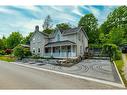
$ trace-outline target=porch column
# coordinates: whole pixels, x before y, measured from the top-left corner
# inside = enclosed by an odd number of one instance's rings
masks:
[[[61,56],[61,45],[60,47],[60,58]]]
[[[71,45],[71,57],[73,57],[73,45]]]
[[[53,56],[53,47],[51,47],[51,56]]]

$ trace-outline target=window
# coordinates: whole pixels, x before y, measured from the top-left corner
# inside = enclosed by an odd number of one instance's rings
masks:
[[[82,46],[80,46],[80,52],[82,55]]]
[[[35,41],[35,38],[33,38],[33,41]]]
[[[57,41],[60,41],[60,35],[58,33],[57,37]]]
[[[37,41],[40,42],[40,38],[39,36]]]
[[[55,47],[53,47],[53,54],[55,51]]]
[[[71,52],[71,46],[67,46],[67,51],[70,52]]]
[[[33,44],[35,42],[35,38],[33,38]]]
[[[49,51],[49,49],[47,48],[45,48],[45,53],[48,53]]]
[[[83,42],[83,34],[82,36],[82,44]]]
[[[40,48],[38,48],[38,52],[40,52]]]
[[[78,35],[79,42],[81,40],[80,36],[80,32]]]
[[[33,53],[35,53],[35,48],[33,48]]]

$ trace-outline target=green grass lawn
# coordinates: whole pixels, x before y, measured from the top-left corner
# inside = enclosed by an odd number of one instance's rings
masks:
[[[126,87],[127,87],[127,80],[126,80],[124,75],[123,68],[124,64],[122,60],[116,60],[115,63],[121,76]]]
[[[5,55],[7,56],[0,56],[0,60],[7,61],[8,62],[12,62],[16,61],[16,57],[11,56],[7,55],[9,56]]]

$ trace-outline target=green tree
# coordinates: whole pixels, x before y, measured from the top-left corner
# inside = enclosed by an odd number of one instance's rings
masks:
[[[53,29],[46,29],[42,31],[45,33],[50,34],[55,30]]]
[[[112,59],[110,60],[114,59],[112,60],[117,60],[121,59],[121,53],[118,48],[119,47],[114,44],[104,44],[102,48],[102,53],[107,55]]]
[[[18,59],[22,59],[24,56],[24,54],[23,47],[19,45],[15,47],[13,51],[14,57],[15,55]]]
[[[22,34],[21,34],[18,32],[12,32],[7,39],[6,43],[7,41],[7,48],[11,48],[11,49],[18,45],[19,43],[20,45],[20,43],[23,38]]]
[[[109,14],[106,21],[102,24],[100,28],[101,30],[102,31],[106,34],[110,32],[112,29],[112,28],[117,27],[126,27],[127,21],[126,16],[127,18],[127,6],[119,6],[121,7],[117,7],[114,11]]]
[[[6,47],[6,39],[3,35],[2,39],[0,39],[0,50],[4,50]]]
[[[107,19],[108,27],[113,28],[114,26],[119,27],[121,25],[123,25],[127,23],[127,18],[126,20],[127,14],[127,6],[121,6],[117,8],[112,12],[108,15]]]
[[[4,35],[2,38],[4,49],[6,49],[7,45],[7,39]]]
[[[69,24],[65,23],[62,23],[58,24],[55,26],[61,30],[64,30],[72,28],[71,27]]]
[[[99,38],[98,25],[96,17],[92,14],[87,14],[81,18],[79,22],[78,26],[82,26],[85,31],[87,34],[89,38],[89,43],[98,43]]]
[[[0,49],[1,51],[4,47],[4,44],[2,39],[0,39]]]
[[[124,29],[122,28],[118,28],[114,27],[109,33],[109,36],[108,43],[117,44],[115,45],[120,46],[123,40],[123,35],[124,31],[123,33]]]
[[[127,18],[126,20],[127,16],[127,6],[121,6],[119,7],[118,7],[115,9],[107,16],[107,20],[100,26],[99,31],[101,32],[100,37],[99,37],[102,43],[104,42],[107,43],[111,43],[115,44],[119,46],[123,44],[123,45],[127,43]],[[102,39],[105,38],[107,39]]]
[[[22,44],[26,44],[29,45],[30,43],[30,37],[32,36],[33,32],[30,32],[28,36],[24,37],[21,42]]]
[[[100,43],[103,44],[107,43],[109,38],[109,34],[100,33],[99,38]]]

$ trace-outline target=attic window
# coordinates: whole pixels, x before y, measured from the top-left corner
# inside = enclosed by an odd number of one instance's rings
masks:
[[[33,38],[33,41],[35,41],[35,38]]]

